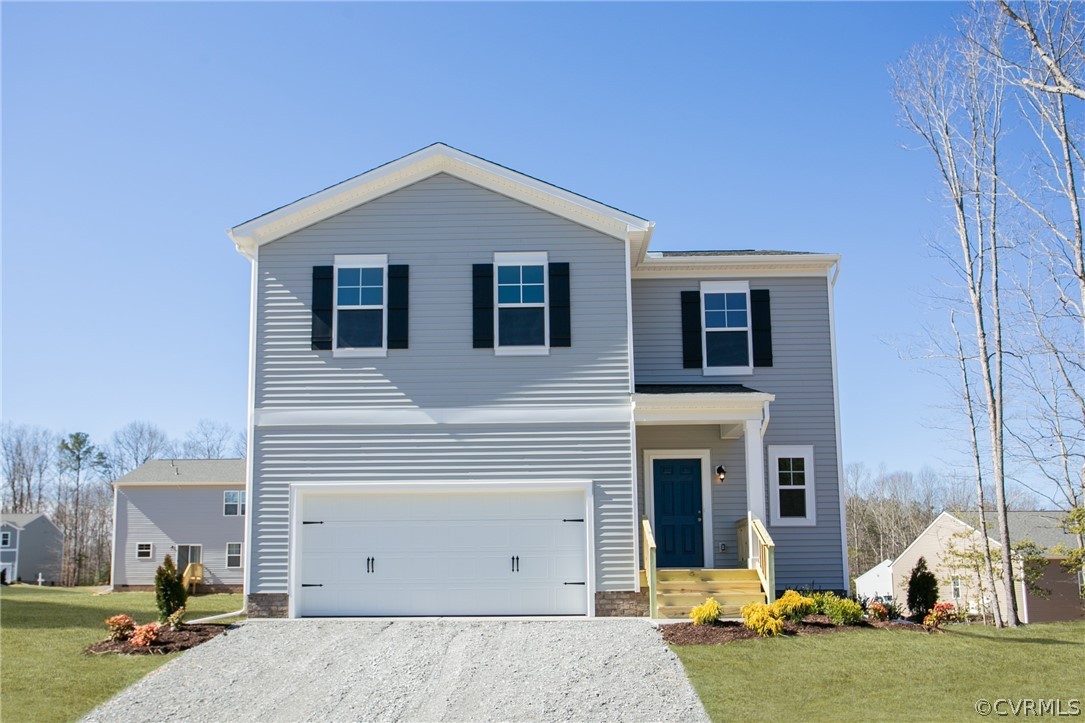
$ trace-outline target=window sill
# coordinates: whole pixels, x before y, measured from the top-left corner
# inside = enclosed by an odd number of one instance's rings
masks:
[[[382,348],[376,348],[372,349],[333,349],[333,357],[340,358],[382,358],[387,357],[387,350]]]
[[[754,374],[752,367],[703,367],[703,376],[749,376]]]
[[[550,352],[549,347],[530,346],[518,347],[496,347],[494,351],[495,356],[548,356]]]
[[[812,527],[816,526],[816,519],[804,518],[781,518],[783,519],[773,518],[770,523],[770,527]]]

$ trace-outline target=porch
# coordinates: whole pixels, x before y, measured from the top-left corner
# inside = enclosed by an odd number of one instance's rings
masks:
[[[638,385],[634,397],[634,417],[637,426],[638,502],[641,513],[641,589],[647,588],[650,613],[652,618],[684,618],[708,597],[715,597],[728,617],[738,616],[740,608],[751,602],[771,602],[775,596],[775,546],[764,524],[766,504],[763,436],[770,421],[769,406],[775,396],[737,385],[701,385]]]

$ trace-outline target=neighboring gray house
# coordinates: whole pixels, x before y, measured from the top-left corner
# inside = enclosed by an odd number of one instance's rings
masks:
[[[4,570],[6,582],[21,581],[32,584],[40,581],[45,585],[59,585],[62,579],[63,535],[57,526],[43,513],[27,514],[3,513],[0,517],[0,569]]]
[[[251,615],[654,614],[674,617],[713,593],[731,610],[790,586],[847,589],[832,296],[840,257],[830,254],[742,251],[648,253],[654,223],[447,146],[436,144],[239,225],[229,235],[252,264],[251,358],[246,593]]]
[[[111,584],[114,590],[153,589],[155,572],[168,553],[182,573],[190,562],[203,564],[203,580],[197,591],[241,591],[244,579],[244,521],[246,517],[245,461],[240,459],[212,460],[152,460],[114,482],[114,535]]]

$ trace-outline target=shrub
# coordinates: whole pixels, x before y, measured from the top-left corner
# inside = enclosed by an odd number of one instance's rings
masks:
[[[132,633],[129,641],[132,645],[141,646],[149,646],[158,639],[161,626],[158,622],[153,622],[141,626],[137,626]]]
[[[880,603],[876,602],[870,602],[867,606],[866,611],[869,618],[875,621],[885,621],[889,619],[888,609]]]
[[[907,607],[913,616],[921,618],[933,609],[938,600],[938,584],[936,576],[928,570],[926,561],[924,557],[920,557],[911,572],[908,580],[907,601]]]
[[[184,626],[183,619],[186,613],[186,607],[181,607],[172,613],[166,620],[166,625],[170,630],[175,631],[181,630]]]
[[[831,591],[824,592],[817,592],[812,594],[811,598],[813,602],[813,610],[811,614],[820,614],[827,615],[828,607],[839,598]]]
[[[771,606],[758,602],[754,602],[743,607],[740,612],[744,620],[744,625],[763,637],[771,637],[778,636],[783,630],[783,622]]]
[[[131,635],[135,627],[135,622],[133,618],[125,614],[119,614],[104,620],[109,630],[109,639],[113,641],[122,641],[128,639]]]
[[[962,621],[962,616],[952,603],[947,602],[945,603],[936,603],[932,611],[924,617],[923,624],[933,628],[939,628],[944,624],[948,622],[958,622]]]
[[[813,614],[816,606],[813,598],[804,596],[793,590],[788,590],[772,604],[773,612],[777,617],[795,622],[801,621],[806,615]]]
[[[835,597],[826,603],[826,609],[825,613],[834,625],[855,625],[862,621],[863,614],[863,610],[860,604],[852,600],[844,598],[837,598]]]
[[[164,559],[163,564],[157,568],[155,579],[155,587],[156,605],[159,611],[159,621],[166,622],[172,614],[185,606],[186,594],[181,576],[168,553]]]
[[[703,604],[693,608],[690,613],[690,617],[695,625],[699,625],[715,623],[722,616],[722,609],[718,602],[710,596]]]
[[[888,602],[884,604],[889,620],[898,620],[904,618],[904,612],[898,604],[894,602]]]

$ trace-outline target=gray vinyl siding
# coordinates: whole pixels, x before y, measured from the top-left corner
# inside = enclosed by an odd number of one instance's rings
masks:
[[[224,516],[224,490],[244,490],[244,485],[218,486],[171,486],[123,487],[117,488],[115,515],[116,519],[114,585],[152,585],[157,568],[168,553],[176,563],[176,545],[202,545],[202,561],[204,565],[204,584],[243,585],[243,568],[226,568],[226,543],[244,543],[244,516]],[[136,550],[139,543],[153,544],[151,559],[137,559]]]
[[[442,173],[330,218],[259,248],[256,401],[257,409],[394,407],[399,408],[479,407],[627,403],[629,380],[624,242]],[[572,347],[551,349],[549,356],[497,357],[492,349],[472,349],[472,264],[493,262],[493,252],[533,252],[548,251],[550,261],[571,264]],[[334,358],[331,352],[310,350],[312,266],[333,264],[336,254],[387,254],[389,263],[410,265],[410,349],[389,350],[387,358]]]
[[[635,585],[631,431],[628,423],[531,422],[531,408],[630,406],[625,242],[442,173],[389,194],[261,247],[258,260],[255,395],[256,410],[475,409],[518,408],[526,411],[517,423],[396,426],[257,426],[255,433],[251,593],[287,593],[289,483],[313,482],[593,479],[596,503],[596,581],[600,590],[629,590]],[[572,347],[551,349],[547,356],[496,356],[493,349],[473,349],[472,265],[493,262],[494,252],[544,252],[550,261],[570,264]],[[388,254],[388,263],[410,265],[409,349],[390,349],[386,358],[341,358],[310,348],[312,266],[332,265],[336,254]]]
[[[746,567],[746,561],[738,558],[736,523],[740,518],[744,520],[747,512],[744,439],[720,439],[720,425],[649,425],[637,427],[638,467],[638,508],[643,516],[648,516],[645,498],[645,486],[647,478],[645,467],[645,451],[664,452],[677,449],[710,451],[710,470],[721,464],[727,469],[726,480],[722,483],[707,481],[711,486],[713,537],[713,566],[719,568]],[[721,553],[719,549],[720,543],[725,543],[727,550]]]
[[[40,572],[46,584],[61,582],[63,551],[63,536],[60,530],[50,521],[42,516],[27,523],[20,535],[18,569],[20,577],[26,582],[36,581]]]
[[[841,533],[828,285],[825,277],[751,278],[751,289],[770,289],[773,350],[773,367],[755,368],[751,375],[704,376],[700,369],[683,369],[680,306],[680,291],[699,289],[700,279],[634,279],[633,289],[634,370],[637,384],[709,384],[736,383],[777,396],[771,406],[771,419],[765,436],[766,472],[768,476],[768,447],[776,445],[814,445],[816,527],[768,527],[777,545],[776,568],[778,587],[812,587],[848,589],[843,570],[843,548]],[[767,494],[771,487],[767,476],[765,485]],[[732,467],[727,465],[729,481]]]
[[[387,428],[287,427],[257,428],[255,477],[259,482],[253,513],[253,547],[252,593],[287,593],[289,490],[290,483],[408,482],[450,482],[585,479],[594,480],[596,581],[598,590],[629,590],[634,584],[635,527],[632,517],[630,433],[629,424],[551,424],[541,425],[459,425]]]
[[[17,552],[19,540],[19,531],[16,527],[6,524],[0,526],[0,531],[9,533],[9,542],[8,546],[0,547],[0,563],[15,565],[17,559]],[[9,583],[15,580],[10,578]]]

